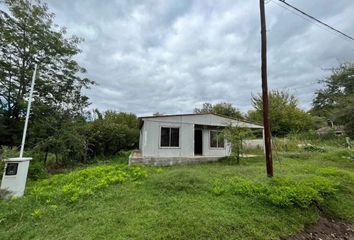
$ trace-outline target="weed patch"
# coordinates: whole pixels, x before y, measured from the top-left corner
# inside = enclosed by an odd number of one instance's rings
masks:
[[[212,191],[218,195],[230,193],[237,195],[243,195],[262,199],[274,205],[282,207],[297,206],[295,207],[307,208],[314,204],[321,204],[327,196],[333,195],[336,191],[337,185],[337,181],[334,181],[323,176],[319,176],[315,175],[298,180],[294,178],[282,177],[275,177],[264,182],[259,182],[239,177],[233,177],[222,179],[214,179]]]
[[[49,202],[63,201],[68,202],[75,202],[80,198],[92,195],[99,190],[113,184],[119,184],[130,180],[134,181],[140,178],[147,176],[147,172],[144,168],[135,166],[133,167],[128,167],[124,165],[112,165],[110,166],[101,166],[91,167],[86,169],[73,172],[66,174],[59,174],[47,179],[37,182],[36,186],[30,192],[30,197]]]

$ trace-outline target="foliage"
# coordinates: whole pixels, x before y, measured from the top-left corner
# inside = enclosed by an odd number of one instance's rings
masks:
[[[242,154],[243,154],[243,141],[247,138],[251,137],[252,134],[251,134],[250,130],[246,128],[242,128],[238,126],[234,126],[230,125],[224,129],[223,133],[228,142],[231,144],[231,157],[235,158],[238,165],[240,163],[240,159]]]
[[[294,95],[289,94],[289,92],[283,91],[274,90],[269,93],[269,114],[271,129],[272,134],[276,136],[283,136],[292,132],[305,132],[313,128],[314,125],[312,117],[307,113],[302,110],[298,107],[298,101]],[[263,122],[263,104],[262,97],[260,94],[252,97],[252,102],[254,109],[248,112],[248,119],[252,121],[259,122]]]
[[[74,60],[74,56],[80,52],[78,46],[81,41],[77,36],[67,37],[65,29],[59,28],[53,23],[54,15],[48,11],[47,5],[39,1],[17,0],[5,0],[4,2],[9,11],[0,10],[0,100],[0,129],[5,127],[6,131],[0,131],[0,143],[12,146],[19,144],[25,109],[33,72],[34,64],[39,64],[39,73],[36,82],[34,96],[33,111],[40,111],[40,114],[32,115],[31,122],[46,115],[46,110],[53,109],[57,111],[64,110],[73,114],[81,113],[83,108],[88,106],[88,98],[81,93],[82,89],[87,88],[95,82],[81,76],[87,71]]]
[[[321,176],[314,176],[299,180],[282,177],[275,177],[265,183],[263,182],[257,182],[239,177],[233,177],[220,180],[219,179],[214,181],[213,192],[218,195],[225,193],[239,194],[263,199],[277,206],[286,207],[294,205],[305,209],[314,203],[318,204],[322,202],[326,196],[332,194],[336,191],[335,187],[335,183]]]
[[[213,113],[231,117],[238,119],[242,119],[244,118],[241,112],[235,107],[230,103],[223,102],[212,105],[214,104],[208,103],[203,103],[203,104],[202,108],[196,108],[194,109],[194,113]]]
[[[93,195],[99,190],[107,187],[113,184],[120,184],[129,180],[134,181],[147,176],[147,171],[141,167],[129,167],[125,165],[113,165],[109,166],[100,166],[92,167],[82,170],[72,172],[68,174],[59,174],[51,177],[51,178],[39,181],[29,194],[38,200],[44,201],[57,202],[63,201],[68,202],[74,202],[81,198]]]
[[[118,185],[114,184],[99,190],[89,197],[83,197],[74,202],[50,200],[41,197],[37,199],[28,193],[24,198],[8,201],[0,201],[0,239],[92,239],[96,238],[119,239],[241,239],[249,240],[284,239],[302,230],[305,225],[315,223],[321,213],[314,207],[301,208],[294,204],[287,207],[276,205],[264,198],[243,194],[222,193],[217,196],[212,190],[213,179],[220,180],[222,189],[224,179],[238,177],[246,181],[278,186],[292,186],[286,180],[307,182],[317,191],[327,191],[322,177],[334,184],[336,190],[333,194],[325,195],[320,203],[321,210],[330,216],[340,218],[350,222],[354,222],[354,186],[352,177],[354,169],[353,161],[347,158],[350,156],[348,150],[341,149],[324,153],[312,153],[310,158],[284,158],[280,161],[274,161],[275,176],[283,175],[274,183],[265,177],[264,157],[251,158],[236,165],[220,163],[201,164],[155,168],[146,168],[149,172],[149,176],[132,182],[128,181]],[[300,203],[308,201],[307,195],[312,196],[311,191],[308,195],[301,193]],[[39,182],[30,181],[28,185],[30,190],[36,187]],[[36,209],[40,210],[40,217],[36,218],[31,215]],[[64,184],[57,186],[56,191],[61,191]],[[315,186],[318,178],[321,187]],[[284,199],[293,195],[286,193]]]
[[[306,151],[311,152],[325,152],[326,150],[322,147],[317,146],[309,144],[307,144],[302,148]]]
[[[90,146],[91,154],[97,156],[101,155],[108,156],[116,154],[120,151],[126,149],[132,149],[137,146],[138,143],[139,131],[137,127],[137,119],[135,115],[121,112],[119,113],[109,111],[104,113],[102,119],[98,119],[92,122],[89,122],[87,131],[88,141],[88,145]]]
[[[64,166],[73,165],[77,163],[85,163],[102,158],[101,156],[113,156],[117,154],[122,150],[132,149],[137,146],[138,142],[139,131],[137,127],[137,119],[134,114],[128,113],[108,111],[104,113],[99,113],[96,109],[100,117],[92,121],[87,121],[82,117],[73,117],[66,115],[62,115],[55,118],[53,114],[50,122],[43,121],[33,125],[29,135],[29,144],[34,146],[34,151],[38,153],[38,159],[41,159],[46,165],[49,154],[55,154],[55,161],[57,166]]]
[[[40,218],[41,216],[41,210],[39,209],[35,209],[31,214],[32,217],[35,218]]]
[[[312,113],[315,115],[324,117],[336,123],[345,125],[347,134],[354,138],[354,125],[353,121],[354,111],[354,63],[345,63],[337,67],[332,69],[331,75],[320,81],[325,85],[323,89],[316,91],[315,95],[316,95],[313,101],[313,106]]]
[[[336,136],[335,134],[331,134],[319,135],[314,132],[307,132],[305,133],[292,133],[283,138],[277,137],[272,138],[273,148],[278,152],[292,152],[296,151],[297,152],[306,151],[311,152],[311,150],[315,150],[319,152],[325,152],[327,148],[332,150],[336,147],[345,147],[345,138],[342,136]]]
[[[46,171],[46,169],[43,163],[37,160],[32,160],[30,163],[28,173],[28,178],[29,178],[33,180],[37,180],[46,178],[48,175]]]

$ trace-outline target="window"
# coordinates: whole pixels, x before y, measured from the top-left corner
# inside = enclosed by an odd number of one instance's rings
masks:
[[[163,147],[179,147],[179,128],[162,127],[161,130],[161,139],[160,146]]]
[[[222,132],[221,131],[211,130],[210,133],[210,147],[213,148],[224,148],[224,136]]]

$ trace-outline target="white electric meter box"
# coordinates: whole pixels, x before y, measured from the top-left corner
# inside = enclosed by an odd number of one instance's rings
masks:
[[[29,165],[29,163],[32,158],[27,158],[24,157],[20,158],[11,158],[4,160],[5,163],[5,167],[1,184],[1,189],[4,189],[9,191],[11,196],[20,197],[24,195],[24,193],[26,182]]]

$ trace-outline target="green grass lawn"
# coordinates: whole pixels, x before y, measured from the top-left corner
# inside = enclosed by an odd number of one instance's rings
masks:
[[[302,231],[304,224],[315,223],[319,216],[319,211],[315,204],[305,207],[294,205],[280,206],[269,201],[261,194],[227,192],[215,194],[215,181],[229,179],[236,177],[259,184],[271,184],[265,176],[265,165],[262,158],[242,159],[240,166],[226,163],[217,163],[156,168],[141,168],[147,171],[147,177],[130,170],[128,175],[118,172],[121,178],[102,183],[94,178],[102,178],[106,169],[110,176],[115,176],[117,164],[111,163],[100,166],[96,174],[88,170],[82,179],[79,174],[70,177],[80,177],[77,181],[83,184],[79,197],[74,199],[58,193],[63,186],[63,179],[67,174],[59,175],[48,182],[29,182],[27,197],[9,201],[0,201],[0,239],[278,239]],[[329,180],[334,184],[336,192],[327,196],[319,203],[319,207],[327,214],[354,223],[354,162],[350,159],[348,151],[342,150],[328,153],[315,153],[284,155],[279,156],[280,161],[275,161],[275,175],[301,181],[319,174],[319,169],[327,169],[321,176]],[[32,194],[37,187],[46,185],[48,194]]]

